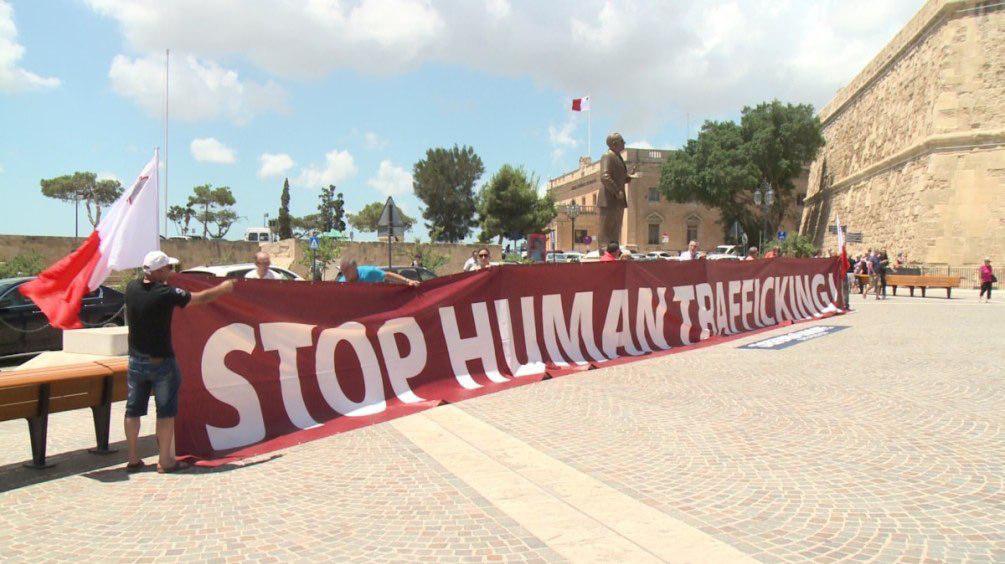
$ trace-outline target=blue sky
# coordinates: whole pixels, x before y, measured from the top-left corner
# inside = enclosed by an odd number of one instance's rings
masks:
[[[352,211],[392,194],[405,210],[417,215],[421,204],[410,191],[410,171],[428,147],[472,145],[487,166],[483,182],[504,163],[522,165],[546,179],[572,169],[586,149],[586,117],[567,110],[572,97],[592,95],[592,154],[599,157],[607,131],[620,130],[633,145],[677,148],[703,119],[736,117],[741,106],[772,98],[823,105],[894,35],[920,6],[919,0],[818,2],[714,1],[694,3],[639,0],[524,2],[504,0],[298,0],[292,1],[238,0],[0,0],[0,233],[73,235],[73,206],[43,198],[38,180],[85,169],[131,182],[163,138],[163,49],[172,48],[169,198],[172,204],[183,203],[193,186],[207,182],[232,187],[242,219],[231,231],[231,239],[276,211],[283,178],[291,178],[293,214],[312,212],[322,183],[335,182]],[[412,235],[427,238],[421,226]]]

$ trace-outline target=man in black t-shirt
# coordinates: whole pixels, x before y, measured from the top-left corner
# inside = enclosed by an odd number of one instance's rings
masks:
[[[128,392],[124,426],[128,445],[127,471],[138,471],[144,467],[144,462],[138,457],[137,446],[141,417],[146,415],[150,396],[153,392],[157,411],[157,425],[156,432],[159,448],[158,473],[169,473],[184,467],[174,457],[174,421],[178,408],[178,393],[181,377],[174,355],[171,340],[171,322],[174,308],[208,303],[234,290],[235,280],[228,280],[210,289],[193,293],[166,284],[177,261],[160,251],[152,251],[145,256],[143,265],[144,277],[130,282],[127,286],[125,296],[128,325],[129,363],[127,378]]]

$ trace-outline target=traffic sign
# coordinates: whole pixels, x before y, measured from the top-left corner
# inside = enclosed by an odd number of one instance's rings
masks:
[[[317,250],[319,247],[319,240],[317,236],[311,236],[309,240],[309,249],[312,250]]]
[[[401,220],[403,213],[396,205],[391,197],[388,197],[377,224],[378,229],[377,231],[378,237],[395,237],[403,240],[405,232],[404,225]]]

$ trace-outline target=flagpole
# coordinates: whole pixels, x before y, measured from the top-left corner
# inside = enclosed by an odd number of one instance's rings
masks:
[[[163,189],[164,187],[164,211],[163,232],[165,238],[168,234],[168,219],[167,214],[169,206],[168,201],[168,148],[169,126],[169,73],[170,49],[166,49],[165,72],[164,120],[164,165],[165,169]]]
[[[588,157],[592,160],[592,100],[589,95],[586,99],[590,100],[590,108],[588,111]]]

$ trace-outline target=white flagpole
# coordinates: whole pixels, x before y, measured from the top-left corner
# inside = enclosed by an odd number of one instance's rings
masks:
[[[168,219],[167,215],[169,207],[168,198],[168,147],[169,125],[169,71],[170,49],[166,49],[165,70],[165,86],[164,109],[164,163],[165,169],[163,189],[164,189],[164,214],[163,232],[165,238],[168,234]]]
[[[590,108],[587,110],[588,114],[588,156],[592,160],[592,98],[588,95],[587,97],[590,101]]]

